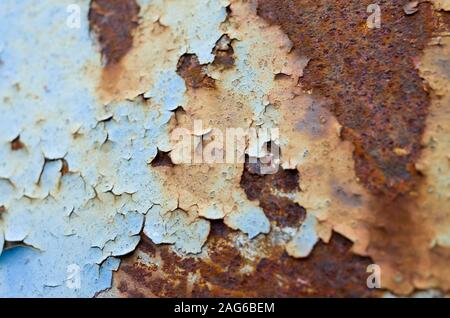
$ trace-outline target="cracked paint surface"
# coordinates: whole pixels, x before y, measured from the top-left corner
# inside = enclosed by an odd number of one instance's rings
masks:
[[[416,67],[429,88],[430,108],[423,140],[423,149],[415,165],[422,178],[411,191],[388,201],[382,200],[359,180],[355,166],[355,145],[343,137],[343,127],[322,98],[301,87],[303,74],[314,56],[301,53],[283,29],[258,15],[258,1],[220,0],[183,1],[163,0],[118,1],[113,5],[104,1],[47,0],[36,4],[6,0],[0,3],[0,79],[0,127],[0,283],[0,296],[37,297],[91,297],[111,288],[103,296],[145,296],[246,295],[227,280],[239,281],[243,289],[264,286],[262,274],[276,273],[281,295],[321,295],[313,286],[321,280],[317,273],[329,273],[328,256],[334,271],[353,271],[364,287],[363,273],[370,259],[381,266],[383,275],[382,288],[407,296],[417,289],[450,290],[449,146],[447,129],[449,97],[448,68],[450,52],[447,32],[440,35],[438,45],[429,45]],[[234,128],[280,128],[279,137],[261,135],[262,140],[281,150],[281,165],[276,175],[262,176],[257,167],[244,162],[184,164],[172,132],[180,131],[194,142],[193,157],[199,147],[218,152],[214,132]],[[66,6],[75,3],[81,8],[80,28],[68,28]],[[263,160],[267,153],[248,143],[240,157]],[[67,272],[75,265],[80,271],[80,285],[74,287]],[[113,273],[119,269],[120,257],[132,253],[140,243],[140,248],[125,260],[113,283]],[[188,277],[176,292],[167,285],[180,283],[176,272]],[[267,286],[253,296],[273,296]],[[435,1],[436,9],[448,10],[446,1]],[[356,288],[358,295],[370,295],[365,288]],[[225,272],[213,264],[227,264]],[[302,269],[311,277],[302,279]],[[140,285],[133,281],[145,276]],[[330,286],[323,294],[332,295]],[[126,16],[116,13],[126,9]]]

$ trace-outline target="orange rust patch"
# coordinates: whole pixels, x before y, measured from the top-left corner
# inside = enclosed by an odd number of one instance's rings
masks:
[[[206,74],[206,65],[199,64],[199,60],[195,54],[185,54],[180,57],[178,62],[177,69],[177,73],[184,79],[187,86],[194,89],[201,88],[215,88],[215,80]]]
[[[90,29],[96,33],[101,47],[101,51],[102,55],[105,60],[106,65],[115,64],[119,62],[133,46],[133,32],[138,25],[138,15],[140,8],[135,0],[92,0],[90,7],[89,16]]]
[[[70,172],[68,162],[64,159],[62,159],[61,175],[63,176]]]
[[[409,0],[395,2],[389,1],[380,1],[382,24],[380,29],[371,30],[366,27],[366,22],[369,15],[366,11],[368,5],[374,2],[370,0],[335,1],[317,0],[259,0],[258,14],[270,22],[279,25],[293,42],[296,49],[300,54],[311,58],[301,81],[303,87],[319,97],[326,97],[329,101],[325,104],[333,112],[344,127],[343,136],[354,143],[356,148],[355,155],[357,175],[371,191],[388,193],[393,196],[406,192],[413,187],[416,172],[412,164],[417,160],[421,148],[420,143],[429,102],[427,94],[422,88],[423,84],[414,66],[413,59],[417,58],[429,39],[436,22],[429,4],[421,4],[419,12],[411,16],[406,16],[402,8]],[[405,149],[407,153],[400,156],[396,153],[395,148]]]
[[[19,135],[18,137],[14,139],[11,143],[11,149],[12,151],[16,151],[24,148],[26,146],[21,142],[20,137]]]

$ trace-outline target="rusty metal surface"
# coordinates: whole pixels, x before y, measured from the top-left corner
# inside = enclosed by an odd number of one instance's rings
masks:
[[[329,244],[320,243],[307,260],[300,260],[290,257],[280,248],[272,245],[266,240],[260,243],[268,255],[254,259],[249,259],[242,255],[241,248],[233,243],[235,234],[220,222],[212,224],[212,229],[206,247],[212,251],[208,260],[179,256],[167,246],[159,246],[146,239],[141,242],[135,255],[125,259],[114,279],[114,290],[117,295],[123,297],[366,297],[381,296],[380,292],[368,290],[363,282],[367,279],[366,267],[371,263],[369,259],[353,255],[350,250],[351,243],[339,235],[334,235]],[[156,261],[151,265],[146,264],[139,257],[143,254]]]
[[[367,16],[365,9],[372,1],[282,1],[260,0],[258,4],[258,14],[272,23],[280,26],[293,42],[295,51],[312,58],[299,81],[303,87],[322,99],[344,127],[343,136],[355,144],[354,156],[357,174],[367,188],[376,193],[381,201],[374,209],[392,224],[392,229],[379,233],[380,240],[402,235],[402,227],[406,232],[399,247],[408,245],[414,230],[407,221],[409,204],[401,196],[414,188],[420,179],[414,165],[420,153],[422,136],[429,105],[429,96],[419,75],[416,64],[426,45],[440,25],[431,3],[422,3],[417,13],[407,17],[401,8],[409,2],[382,1],[383,13],[383,30],[368,30],[365,24]],[[166,247],[160,247],[146,240],[138,246],[138,252],[162,259],[157,266],[142,265],[137,257],[127,259],[116,276],[115,286],[121,296],[142,297],[148,296],[163,297],[197,297],[336,296],[340,297],[381,295],[365,288],[366,266],[373,262],[368,258],[351,255],[349,242],[336,233],[328,244],[320,243],[309,258],[301,261],[290,258],[281,250],[268,246],[269,256],[249,262],[254,271],[244,274],[239,272],[247,263],[232,243],[228,229],[219,222],[213,225],[207,246],[213,253],[208,260],[184,259]],[[257,175],[247,163],[241,178],[241,184],[250,200],[257,200],[269,219],[280,226],[298,226],[304,219],[306,210],[290,199],[272,194],[274,189],[287,192],[297,192],[300,177],[297,170],[283,170],[275,175],[265,176]],[[385,252],[395,255],[403,251],[393,249]],[[193,83],[203,82],[203,76]],[[185,77],[188,83],[194,80]]]
[[[428,94],[423,89],[423,83],[414,64],[432,35],[432,31],[436,28],[436,20],[431,3],[422,3],[417,14],[406,16],[401,7],[410,1],[383,1],[377,2],[382,8],[382,28],[378,30],[369,30],[366,25],[367,14],[366,9],[372,2],[368,0],[364,1],[279,1],[263,0],[259,2],[258,14],[272,23],[279,25],[287,34],[300,54],[312,57],[301,81],[302,86],[321,98],[325,98],[327,107],[333,112],[344,127],[343,136],[354,143],[357,175],[369,189],[392,196],[409,191],[413,186],[416,174],[414,163],[420,152],[420,145],[429,103]]]
[[[186,54],[181,57],[178,63],[177,68],[177,73],[184,79],[187,86],[194,89],[199,88],[214,88],[214,79],[206,74],[206,65],[200,65],[197,56],[190,54]]]
[[[40,27],[41,19],[55,18],[50,54],[39,51],[43,66],[34,77],[16,66],[18,51],[26,66],[37,61],[23,52],[23,47],[45,47],[48,40],[43,34],[34,43],[14,33],[21,28],[16,24],[6,38],[4,85],[0,87],[7,132],[0,133],[1,153],[6,159],[0,163],[0,271],[0,296],[195,297],[379,297],[393,295],[411,296],[425,290],[424,296],[444,296],[450,289],[450,142],[449,121],[450,5],[447,0],[419,2],[381,0],[381,29],[369,29],[367,23],[371,1],[287,0],[216,0],[186,1],[108,0],[77,1],[83,12],[83,27],[66,38],[58,23],[65,18],[48,9],[57,2],[44,2],[40,15],[25,23],[34,12],[30,8],[17,9],[10,0],[1,7],[19,16],[26,28]],[[248,142],[242,155],[246,162],[184,164],[171,135],[180,130],[193,139],[194,155],[220,140],[214,133],[235,127],[280,128],[280,137],[265,136],[263,154]],[[67,266],[80,263],[86,285],[74,290],[65,286]],[[381,265],[383,288],[372,289],[367,285],[368,265]],[[280,151],[279,171],[272,174],[263,173],[263,160]],[[38,100],[38,110],[18,107]],[[42,271],[42,267],[54,267],[55,274]],[[203,121],[204,126],[197,132],[195,121]],[[73,46],[71,55],[65,56],[68,43]],[[0,38],[0,63],[3,42]]]

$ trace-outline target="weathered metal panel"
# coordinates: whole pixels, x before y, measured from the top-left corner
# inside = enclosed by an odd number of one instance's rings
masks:
[[[418,296],[442,296],[450,290],[450,150],[449,113],[449,2],[444,0],[422,3],[403,1],[372,1],[172,0],[48,0],[39,2],[2,0],[0,8],[0,296],[39,297],[123,297],[225,296],[248,297],[355,296],[412,295],[419,290],[428,291]],[[367,280],[371,264],[381,269],[381,288],[370,290]]]

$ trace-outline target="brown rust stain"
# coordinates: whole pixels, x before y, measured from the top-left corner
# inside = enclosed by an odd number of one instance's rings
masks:
[[[69,173],[70,171],[68,163],[65,159],[60,160],[62,161],[62,166],[60,171],[62,176],[63,176]]]
[[[89,16],[90,30],[96,33],[101,48],[101,52],[107,66],[118,63],[127,53],[133,47],[133,31],[138,27],[138,15],[140,8],[135,0],[92,0],[90,5]]]
[[[429,102],[428,95],[423,89],[423,84],[414,66],[413,60],[418,58],[429,39],[436,23],[430,4],[421,4],[419,12],[411,16],[406,16],[402,7],[410,0],[398,1],[377,1],[381,8],[381,29],[367,29],[366,22],[369,15],[366,11],[368,5],[374,2],[370,0],[340,0],[336,1],[322,0],[259,0],[258,14],[271,23],[279,25],[289,37],[300,54],[311,58],[300,82],[304,89],[313,91],[314,95],[327,98],[327,106],[335,115],[344,127],[343,136],[354,143],[356,149],[354,153],[357,175],[369,189],[377,193],[382,192],[394,196],[400,193],[405,193],[413,187],[416,174],[413,164],[417,159],[421,148],[420,143]]]
[[[373,256],[377,263],[381,266],[382,270],[391,270],[396,269],[394,273],[385,273],[384,278],[394,280],[384,283],[395,287],[399,290],[405,290],[407,294],[413,291],[412,282],[417,273],[424,274],[428,272],[429,267],[419,268],[420,256],[425,257],[428,253],[430,247],[423,242],[431,242],[433,235],[433,231],[429,224],[425,219],[417,217],[413,212],[420,209],[415,198],[408,195],[406,196],[401,195],[391,200],[373,202],[373,209],[377,211],[376,216],[376,225],[370,228],[370,234],[371,240],[368,249],[368,253]]]
[[[180,57],[178,62],[177,69],[177,73],[185,80],[186,86],[194,89],[201,88],[215,88],[215,83],[214,79],[207,75],[206,70],[206,66],[199,63],[198,57],[194,54],[185,54]]]
[[[156,245],[144,236],[135,253],[124,260],[119,271],[114,277],[114,285],[118,295],[124,297],[319,297],[368,297],[379,296],[380,292],[367,289],[366,284],[367,275],[366,267],[373,262],[368,258],[357,256],[351,252],[352,243],[338,234],[334,234],[328,244],[319,243],[308,258],[300,260],[288,256],[283,245],[275,245],[269,236],[260,236],[257,243],[259,247],[255,258],[249,258],[245,253],[243,248],[236,245],[236,232],[224,225],[222,221],[211,221],[211,232],[203,250],[207,251],[207,256],[182,256],[174,252],[170,245]],[[299,183],[301,178],[297,170],[279,170],[275,175],[259,175],[257,164],[246,163],[241,179],[241,185],[250,200],[257,200],[270,220],[279,226],[298,226],[304,220],[305,210],[288,198],[273,194],[277,191],[287,194],[300,191]],[[141,252],[150,262],[139,260]]]
[[[369,259],[353,255],[350,251],[351,243],[339,235],[335,234],[328,245],[320,243],[309,258],[301,261],[288,256],[282,247],[271,246],[268,240],[264,241],[271,253],[269,257],[263,257],[253,260],[246,259],[232,243],[232,238],[235,233],[219,221],[212,223],[211,233],[207,245],[209,253],[209,258],[182,257],[173,252],[169,246],[156,245],[144,237],[137,249],[157,261],[149,267],[138,262],[132,256],[125,260],[114,279],[114,285],[118,287],[119,295],[127,297],[290,297],[336,296],[345,297],[375,296],[375,292],[368,290],[366,286],[366,268],[371,263]],[[244,270],[250,267],[252,271]]]
[[[232,41],[226,33],[218,41],[214,49],[213,48],[213,53],[215,56],[213,63],[213,65],[217,66],[223,69],[229,69],[233,67],[235,63],[234,50],[232,46]]]
[[[295,227],[299,226],[304,219],[306,215],[305,209],[298,204],[287,198],[281,197],[274,195],[264,193],[262,198],[260,196],[259,203],[260,207],[264,210],[265,214],[269,219],[271,221],[275,221],[277,225],[284,226],[288,226]]]

